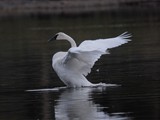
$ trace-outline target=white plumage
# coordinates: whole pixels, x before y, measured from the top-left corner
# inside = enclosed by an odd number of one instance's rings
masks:
[[[91,69],[95,63],[101,56],[101,55],[108,54],[110,53],[107,50],[111,48],[117,47],[123,44],[128,43],[130,40],[131,35],[126,32],[118,36],[119,37],[104,39],[90,40],[86,40],[81,43],[77,48],[77,46],[74,40],[69,36],[62,32],[59,32],[53,37],[48,41],[55,39],[58,40],[66,40],[70,42],[71,46],[71,48],[66,52],[58,52],[53,56],[52,61],[52,66],[55,71],[61,80],[69,87],[78,87],[89,86],[106,85],[102,83],[96,84],[94,84],[88,81],[85,77],[86,76],[91,72]]]

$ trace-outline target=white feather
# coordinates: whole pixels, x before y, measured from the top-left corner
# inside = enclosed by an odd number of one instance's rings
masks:
[[[72,45],[68,52],[59,52],[55,54],[52,60],[53,61],[52,65],[54,69],[57,73],[60,78],[67,86],[73,87],[90,86],[94,86],[99,84],[93,84],[88,81],[84,76],[86,76],[91,72],[91,68],[93,67],[95,63],[101,56],[101,55],[108,54],[109,54],[107,50],[111,48],[117,47],[123,44],[127,43],[131,40],[129,38],[132,36],[126,32],[118,36],[119,37],[105,39],[89,40],[87,40],[83,42],[77,48],[75,43],[76,42],[72,43],[74,41],[72,38],[65,34],[61,32],[57,34],[60,36],[61,40],[62,38],[68,40],[71,44]]]

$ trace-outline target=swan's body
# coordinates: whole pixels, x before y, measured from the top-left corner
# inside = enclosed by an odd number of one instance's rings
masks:
[[[53,38],[57,40],[66,40],[70,42],[71,46],[71,48],[66,52],[58,52],[53,56],[52,61],[52,66],[55,71],[61,80],[69,87],[75,87],[92,86],[103,85],[102,83],[96,84],[94,84],[88,81],[85,76],[87,76],[91,71],[91,69],[96,61],[102,56],[100,55],[109,54],[106,49],[117,47],[128,42],[131,35],[124,33],[117,37],[113,38],[105,39],[91,40],[87,40],[83,42],[77,47],[77,46],[74,40],[69,36],[64,33],[60,32],[50,39],[51,41]]]

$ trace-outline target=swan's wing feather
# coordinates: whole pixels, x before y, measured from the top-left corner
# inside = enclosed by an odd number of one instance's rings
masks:
[[[108,49],[112,48],[117,47],[123,44],[128,43],[128,41],[132,41],[129,39],[131,36],[131,34],[129,34],[126,32],[124,32],[124,33],[118,36],[113,38],[103,39],[91,40],[87,40],[81,43],[79,46],[81,49],[89,51],[87,50],[93,50],[97,49],[95,50],[99,50],[103,52],[104,52]]]
[[[95,63],[101,56],[101,55],[109,53],[107,51],[107,49],[117,47],[130,41],[128,38],[132,36],[126,33],[124,33],[119,36],[114,38],[104,39],[93,40],[88,40],[81,43],[79,47],[71,48],[69,50],[63,61],[67,68],[72,70],[77,71],[86,76],[87,75],[91,72],[91,69]]]
[[[78,48],[72,48],[70,49],[69,49],[68,53],[65,57],[63,61],[63,62],[68,69],[71,69],[75,71],[75,72],[78,71],[79,73],[84,75],[85,76],[89,75],[87,74],[91,72],[91,69],[96,61],[99,59],[102,54],[106,54],[104,53],[103,53],[100,51],[95,50],[93,51],[85,51],[81,50]]]

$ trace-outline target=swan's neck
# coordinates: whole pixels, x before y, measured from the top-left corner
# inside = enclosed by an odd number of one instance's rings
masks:
[[[72,48],[73,47],[77,47],[77,46],[74,40],[73,40],[69,35],[66,40],[70,42]]]

